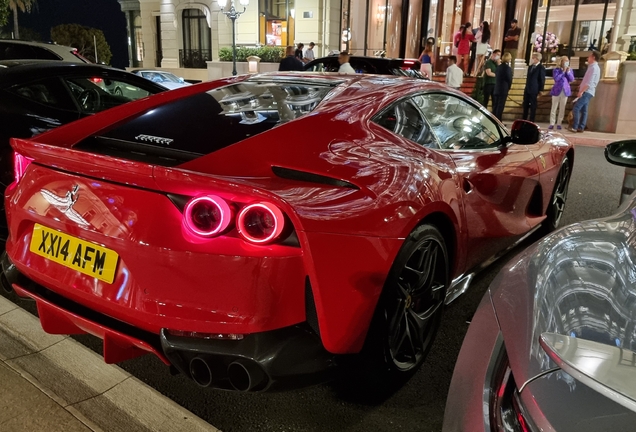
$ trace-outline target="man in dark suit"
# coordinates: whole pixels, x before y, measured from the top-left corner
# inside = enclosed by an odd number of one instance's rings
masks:
[[[541,95],[544,89],[545,79],[545,67],[540,63],[542,56],[540,53],[533,53],[531,59],[531,64],[528,69],[526,81],[526,85],[524,90],[523,109],[523,119],[529,120],[533,122],[535,121],[535,117],[537,105],[537,99],[539,95]]]
[[[299,59],[295,57],[294,52],[294,46],[286,46],[286,57],[281,60],[279,66],[279,71],[303,71],[303,63]]]

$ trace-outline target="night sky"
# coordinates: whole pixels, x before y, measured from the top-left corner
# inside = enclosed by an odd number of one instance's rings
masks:
[[[50,29],[56,25],[74,23],[100,29],[104,32],[106,39],[110,46],[113,56],[110,65],[121,68],[128,66],[126,23],[124,15],[117,0],[38,0],[38,9],[29,14],[19,14],[19,25],[33,29],[41,35],[44,41],[50,41]],[[12,20],[10,16],[8,28],[12,29]]]

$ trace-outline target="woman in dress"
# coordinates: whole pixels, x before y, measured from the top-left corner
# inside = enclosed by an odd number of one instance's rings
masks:
[[[463,70],[465,75],[468,75],[469,62],[470,58],[470,53],[471,43],[475,41],[475,38],[472,32],[472,26],[470,22],[467,22],[455,36],[455,45],[457,48],[458,64]]]
[[[502,120],[503,113],[508,93],[512,84],[512,70],[509,63],[512,61],[511,53],[507,52],[503,55],[501,64],[497,68],[495,72],[495,86],[493,94],[493,114],[500,120]]]
[[[574,79],[573,73],[569,66],[569,60],[567,56],[562,56],[559,60],[557,66],[553,71],[554,84],[550,92],[552,99],[552,103],[550,117],[550,124],[548,129],[553,129],[555,124],[558,130],[562,129],[561,124],[563,120],[568,97],[571,96],[571,91],[570,84]],[[558,121],[554,122],[557,118],[557,108],[558,110]]]
[[[432,66],[433,48],[433,43],[427,42],[425,47],[421,54],[419,59],[421,63],[420,70],[423,75],[432,80],[433,78]]]
[[[478,75],[481,71],[483,67],[484,63],[485,55],[487,52],[491,32],[487,21],[485,21],[480,24],[480,27],[475,37],[477,42],[476,50],[476,54],[477,58],[475,75]]]

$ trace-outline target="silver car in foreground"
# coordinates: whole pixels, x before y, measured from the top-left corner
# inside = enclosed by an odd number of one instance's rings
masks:
[[[564,227],[530,247],[506,265],[492,283],[473,318],[456,364],[447,401],[443,431],[550,431],[565,432],[636,431],[636,193],[624,202],[614,216],[578,223]],[[636,140],[611,143],[606,150],[606,158],[613,164],[636,168]]]

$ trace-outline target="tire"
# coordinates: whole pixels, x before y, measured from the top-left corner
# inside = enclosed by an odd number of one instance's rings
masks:
[[[559,227],[565,207],[567,199],[569,183],[571,175],[571,168],[568,157],[565,155],[558,173],[553,192],[550,199],[546,213],[546,218],[543,224],[543,229],[544,234],[550,233]]]
[[[438,229],[430,225],[423,225],[418,227],[407,237],[394,262],[386,280],[361,356],[366,367],[363,368],[365,374],[372,374],[378,383],[401,383],[410,377],[423,363],[432,345],[440,324],[443,310],[445,295],[450,282],[450,268],[447,250],[444,240]]]

